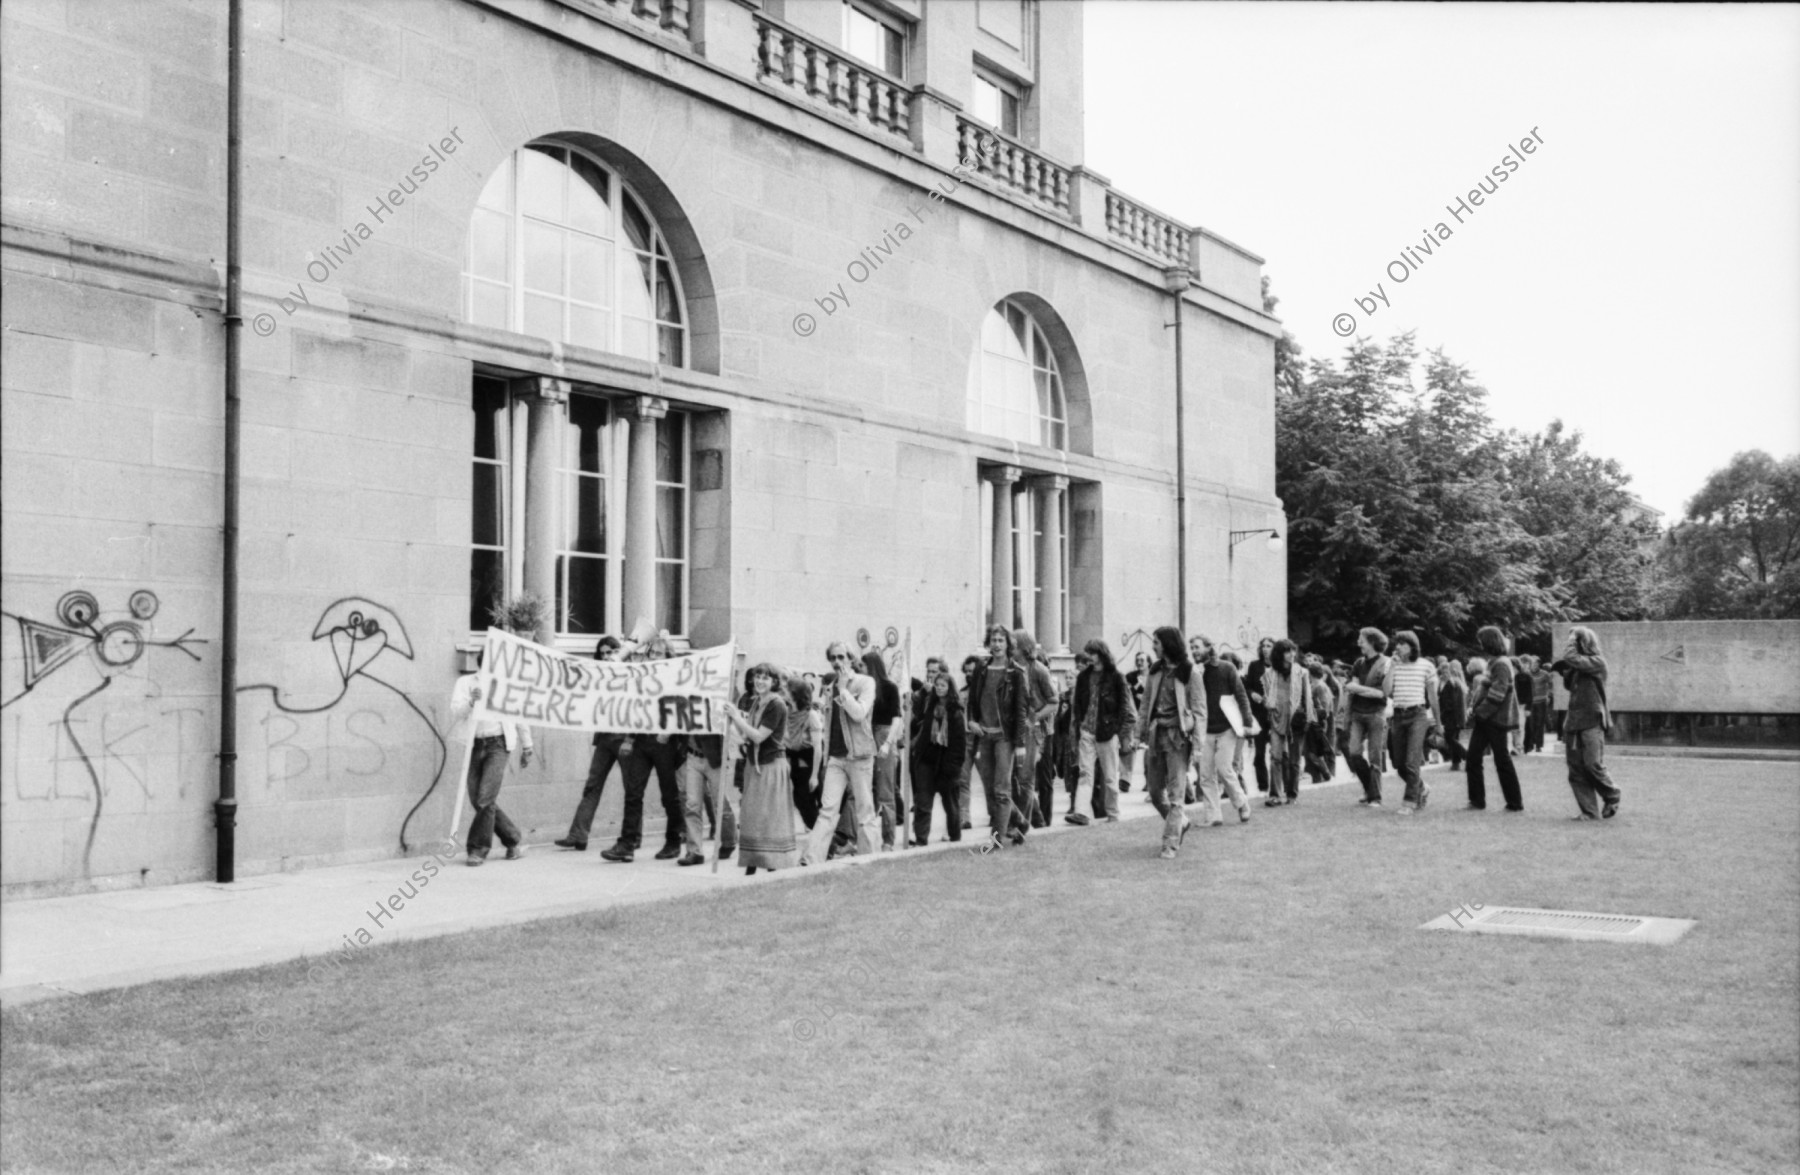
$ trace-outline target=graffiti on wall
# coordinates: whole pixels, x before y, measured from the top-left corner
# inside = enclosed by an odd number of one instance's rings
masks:
[[[312,642],[326,642],[333,660],[338,693],[320,705],[295,705],[274,682],[239,686],[239,693],[265,691],[276,711],[292,720],[302,716],[325,716],[327,723],[312,743],[330,752],[335,740],[341,750],[345,733],[362,746],[349,748],[365,754],[360,766],[339,765],[345,773],[355,776],[377,775],[386,761],[382,749],[388,722],[379,707],[362,705],[357,696],[371,686],[398,698],[431,736],[437,751],[429,782],[403,821],[398,835],[402,853],[411,851],[407,835],[412,819],[440,785],[449,751],[436,721],[405,691],[379,673],[383,657],[413,660],[414,652],[402,621],[390,608],[366,598],[353,596],[336,600],[325,608],[311,633]],[[280,740],[265,736],[268,750],[284,749],[301,728],[296,720]],[[302,751],[303,764],[310,765],[311,755]],[[334,727],[329,720],[341,715],[342,723]]]
[[[90,872],[93,845],[104,810],[106,787],[102,776],[104,761],[116,757],[114,749],[144,728],[140,724],[121,733],[107,730],[108,713],[100,713],[101,741],[96,747],[83,742],[79,730],[89,722],[80,712],[132,670],[152,647],[176,650],[197,663],[201,655],[191,646],[208,643],[193,637],[192,627],[171,640],[153,639],[151,623],[161,608],[155,592],[143,588],[130,594],[124,614],[107,618],[94,594],[78,589],[64,593],[55,607],[56,623],[4,611],[0,617],[16,626],[20,655],[6,659],[21,666],[19,683],[5,682],[0,711],[32,696],[38,688],[54,678],[61,699],[72,693],[56,723],[86,777],[92,804],[83,856],[83,874]],[[65,798],[55,786],[48,798]],[[58,766],[63,759],[54,756],[50,762]]]

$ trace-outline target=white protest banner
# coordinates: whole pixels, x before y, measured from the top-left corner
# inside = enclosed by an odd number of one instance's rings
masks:
[[[514,722],[549,729],[647,734],[718,733],[724,728],[716,710],[730,702],[735,649],[732,643],[667,659],[632,662],[602,662],[560,652],[496,629],[487,630],[480,676],[481,697],[474,715],[481,720]]]

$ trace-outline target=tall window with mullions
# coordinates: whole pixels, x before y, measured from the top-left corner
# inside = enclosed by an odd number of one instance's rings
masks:
[[[511,493],[511,398],[504,381],[479,377],[474,382],[472,402],[475,420],[473,457],[469,631],[482,632],[491,622],[490,609],[508,597],[508,574],[507,564]]]
[[[608,401],[594,395],[573,395],[569,400],[561,450],[562,517],[556,567],[555,631],[563,635],[597,634],[607,631],[608,492],[612,433]]]
[[[657,626],[673,635],[686,635],[689,558],[688,553],[689,472],[688,417],[683,413],[671,412],[657,422],[657,542]]]

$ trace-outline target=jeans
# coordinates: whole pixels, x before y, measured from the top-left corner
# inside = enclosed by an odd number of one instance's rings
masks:
[[[624,811],[619,843],[635,849],[641,846],[644,810],[644,796],[652,769],[657,776],[660,796],[665,817],[665,845],[680,845],[683,834],[683,805],[677,777],[677,751],[672,742],[659,741],[652,735],[642,734],[634,737],[632,752],[622,758],[621,769],[625,788]]]
[[[1152,729],[1146,756],[1146,776],[1149,799],[1163,818],[1162,845],[1164,849],[1175,849],[1180,845],[1182,831],[1188,819],[1183,807],[1187,786],[1187,772],[1192,753],[1192,744],[1187,738],[1167,728]]]
[[[1074,813],[1086,815],[1094,804],[1097,768],[1101,777],[1098,809],[1103,809],[1106,817],[1116,818],[1118,814],[1118,784],[1121,768],[1117,736],[1103,741],[1096,741],[1094,732],[1082,729],[1079,735],[1077,759],[1078,775],[1074,805]]]
[[[807,863],[824,859],[837,825],[846,791],[850,791],[857,817],[856,852],[863,854],[872,853],[878,823],[872,793],[874,758],[852,759],[829,757],[827,762],[819,815],[806,842],[801,861]]]
[[[1565,757],[1569,772],[1569,781],[1582,814],[1598,818],[1603,815],[1601,804],[1612,808],[1620,802],[1621,793],[1611,780],[1604,763],[1605,736],[1602,728],[1595,727],[1576,732],[1564,732]]]
[[[1210,824],[1221,822],[1220,795],[1221,783],[1233,806],[1242,815],[1248,812],[1248,802],[1242,789],[1236,764],[1243,740],[1235,732],[1228,730],[1204,735],[1201,741],[1199,780],[1203,822]]]
[[[982,779],[990,822],[990,834],[996,839],[1004,840],[1008,833],[1012,815],[1012,768],[1016,748],[1002,734],[983,732],[978,741],[976,767]]]
[[[587,778],[566,838],[582,845],[587,843],[606,783],[615,765],[620,762],[619,740],[607,740],[594,745]]]
[[[521,843],[521,833],[511,819],[498,807],[497,799],[510,757],[503,738],[497,736],[477,740],[470,759],[467,787],[473,813],[466,846],[470,858],[485,858],[491,850],[495,835],[509,849]]]
[[[921,749],[913,761],[912,773],[913,789],[913,839],[916,844],[927,844],[929,837],[934,799],[941,799],[945,814],[948,839],[953,842],[961,839],[962,811],[959,805],[959,771],[966,756],[955,761],[948,760],[946,749],[933,746]]]
[[[687,845],[689,852],[697,854],[705,841],[710,818],[718,827],[719,851],[722,856],[735,851],[737,840],[737,823],[729,794],[721,795],[722,768],[713,766],[702,756],[689,754],[680,769],[680,781],[682,786]],[[722,805],[722,818],[718,813]]]
[[[897,752],[881,753],[878,749],[886,745],[892,724],[872,728],[878,752],[874,760],[873,786],[875,803],[879,812],[883,847],[892,847],[895,842],[898,823],[902,820],[898,756]]]
[[[1254,771],[1259,791],[1265,792],[1269,791],[1270,771],[1268,757],[1269,750],[1272,744],[1273,732],[1267,727],[1266,720],[1264,726],[1253,738],[1254,750]]]
[[[1036,783],[1037,766],[1043,739],[1042,732],[1034,720],[1027,723],[1022,744],[1016,749],[1011,782],[1012,826],[1022,836],[1031,829],[1048,823],[1047,813],[1040,811]]]
[[[1269,773],[1269,788],[1271,800],[1285,796],[1288,800],[1298,799],[1299,771],[1301,755],[1300,740],[1293,737],[1288,731],[1268,730],[1270,750]]]
[[[966,751],[957,782],[959,811],[963,822],[968,823],[971,809],[971,793],[972,777],[978,752],[979,740],[976,736],[970,735],[966,740]]]
[[[1379,759],[1386,736],[1386,718],[1382,712],[1362,713],[1351,711],[1347,739],[1346,759],[1351,769],[1362,784],[1365,799],[1377,803],[1381,800],[1381,771],[1370,759]]]
[[[1397,768],[1405,786],[1403,803],[1418,807],[1424,804],[1424,785],[1420,772],[1424,759],[1424,745],[1427,732],[1431,724],[1431,713],[1428,707],[1423,705],[1406,712],[1397,711],[1391,724],[1395,735]]]
[[[1476,720],[1467,750],[1466,773],[1469,805],[1476,808],[1486,808],[1482,759],[1485,751],[1492,750],[1496,775],[1498,776],[1507,808],[1515,811],[1523,809],[1519,780],[1508,750],[1509,731],[1485,720]]]

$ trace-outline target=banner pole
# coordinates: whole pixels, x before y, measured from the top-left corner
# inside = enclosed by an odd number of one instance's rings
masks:
[[[711,872],[716,876],[719,872],[722,832],[731,784],[735,777],[735,752],[734,741],[730,736],[730,720],[724,709],[733,705],[729,697],[736,684],[736,658],[735,635],[727,642],[731,651],[727,658],[731,676],[727,689],[727,698],[721,705],[719,720],[721,727],[721,762],[717,801],[714,806],[714,816],[710,838]],[[741,838],[741,810],[739,816]]]

